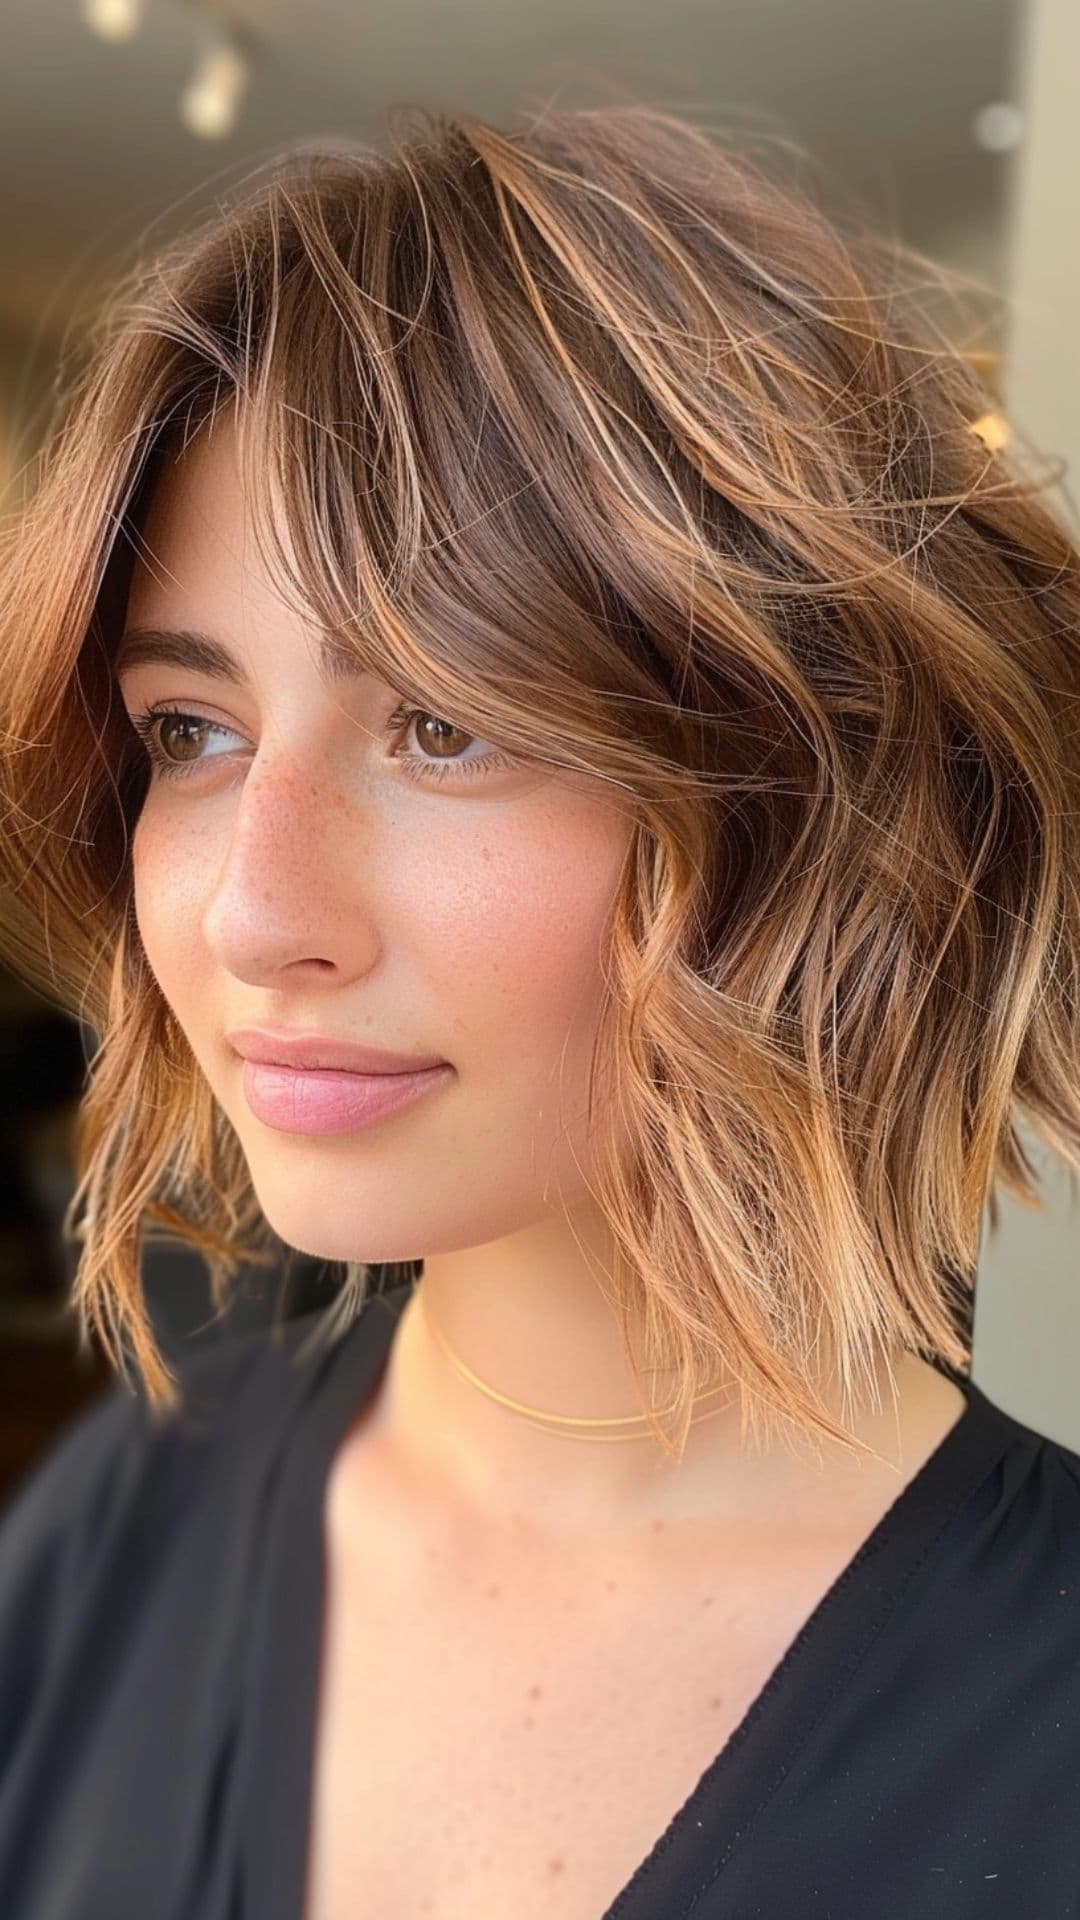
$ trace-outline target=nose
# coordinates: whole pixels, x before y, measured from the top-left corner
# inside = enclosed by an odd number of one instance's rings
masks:
[[[372,824],[354,798],[327,782],[310,759],[280,753],[247,773],[203,919],[203,937],[223,969],[253,984],[272,981],[283,969],[309,968],[315,973],[361,970],[370,964],[376,941],[371,915],[356,879],[362,872],[375,872]]]

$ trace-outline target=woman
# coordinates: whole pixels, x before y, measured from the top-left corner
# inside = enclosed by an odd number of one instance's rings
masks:
[[[123,1376],[23,1486],[1,1530],[0,1904],[5,1920],[615,1920],[1080,1915],[1079,1457],[996,1407],[970,1379],[970,1310],[982,1212],[996,1178],[1033,1197],[1014,1112],[1078,1164],[1080,564],[1037,486],[977,428],[992,398],[895,275],[904,254],[841,222],[719,137],[652,109],[626,107],[548,115],[521,132],[437,114],[385,155],[343,147],[295,153],[122,283],[77,377],[9,549],[2,676],[6,957],[100,1035],[79,1119],[75,1308]],[[203,1249],[221,1306],[239,1264],[278,1242],[342,1266],[335,1313],[307,1315],[165,1368],[139,1291],[142,1233],[157,1228]]]

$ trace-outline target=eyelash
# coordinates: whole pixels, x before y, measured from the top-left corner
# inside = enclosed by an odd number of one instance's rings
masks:
[[[143,746],[155,777],[183,778],[207,762],[199,760],[184,764],[170,761],[161,749],[156,729],[161,719],[172,716],[194,721],[213,731],[228,733],[230,729],[176,704],[166,703],[130,716],[132,725]],[[457,778],[493,771],[496,767],[509,764],[509,756],[498,750],[470,762],[429,763],[419,755],[407,753],[395,756],[409,777],[419,780]],[[427,710],[401,704],[387,719],[385,732],[406,732],[415,718],[443,718]]]

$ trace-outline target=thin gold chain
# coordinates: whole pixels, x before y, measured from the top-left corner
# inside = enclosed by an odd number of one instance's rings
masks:
[[[566,1438],[577,1438],[603,1443],[614,1443],[654,1438],[645,1415],[605,1418],[582,1418],[558,1415],[524,1405],[501,1393],[479,1378],[453,1351],[431,1313],[422,1285],[419,1289],[421,1307],[427,1324],[438,1344],[458,1374],[478,1390],[543,1431],[549,1431]],[[720,1405],[695,1416],[692,1424],[725,1410],[734,1397],[734,1389],[729,1389],[729,1397]],[[722,1383],[694,1397],[694,1404],[721,1392],[728,1383]],[[621,1427],[634,1425],[639,1430],[629,1433],[596,1432],[591,1429]]]

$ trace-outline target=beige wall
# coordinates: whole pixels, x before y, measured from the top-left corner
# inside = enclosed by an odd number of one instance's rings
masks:
[[[1009,335],[1006,344],[1005,400],[1008,413],[1022,434],[1043,452],[1068,461],[1064,480],[1053,492],[1054,505],[1075,534],[1080,526],[1080,113],[1080,8],[1075,0],[1030,0],[1025,13],[1022,86],[1027,131],[1018,157],[1010,212]],[[1024,1146],[1041,1172],[1045,1212],[1032,1213],[1003,1195],[998,1233],[991,1239],[984,1223],[972,1371],[981,1386],[1018,1418],[1080,1451],[1080,1204],[1071,1190],[1077,1182],[1026,1132]]]

